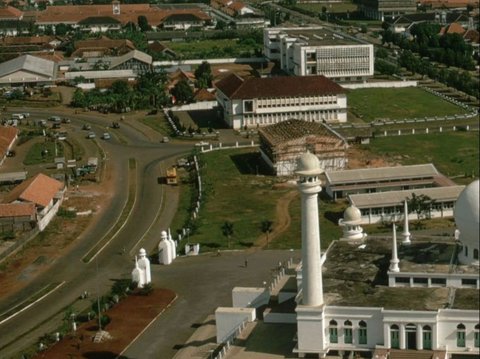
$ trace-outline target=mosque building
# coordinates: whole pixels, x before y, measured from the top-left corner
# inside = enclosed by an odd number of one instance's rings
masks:
[[[295,323],[297,330],[292,351],[299,357],[315,357],[395,359],[453,359],[478,358],[480,346],[479,293],[479,180],[474,181],[463,190],[456,201],[454,215],[457,228],[455,238],[444,236],[426,238],[411,236],[408,229],[408,219],[392,225],[392,235],[385,238],[366,236],[359,224],[359,210],[354,207],[348,207],[340,224],[343,228],[343,238],[334,241],[326,248],[321,248],[318,202],[318,194],[321,190],[320,176],[322,172],[317,156],[306,152],[297,160],[298,189],[301,195],[302,223],[302,259],[293,272],[297,289],[294,296],[282,296],[280,291],[278,298],[292,301],[293,312],[276,313],[273,321],[267,310],[263,314],[263,322]],[[256,301],[251,297],[252,288],[244,288],[243,295],[237,286],[233,295],[235,303],[243,303],[239,298],[249,296],[244,307]],[[243,308],[239,308],[236,315],[231,312],[228,320],[217,315],[217,325],[228,331],[224,324],[234,316],[241,316]],[[267,290],[258,292],[258,296],[265,296]],[[401,239],[397,241],[397,231]]]

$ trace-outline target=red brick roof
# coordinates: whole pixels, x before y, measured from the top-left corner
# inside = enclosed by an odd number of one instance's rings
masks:
[[[479,43],[480,35],[478,31],[473,29],[470,29],[465,32],[463,36],[464,39],[469,41],[473,43]]]
[[[119,21],[123,24],[127,24],[128,22],[137,23],[138,16],[142,15],[146,17],[149,24],[153,26],[157,26],[167,17],[174,14],[191,14],[203,20],[210,20],[209,16],[198,8],[182,9],[163,9],[147,4],[120,4],[120,14],[114,16],[112,5],[73,5],[49,6],[37,16],[37,22],[42,23],[77,23],[85,19],[95,17],[110,17]]]
[[[265,78],[250,78],[246,80],[242,80],[237,75],[233,74],[216,83],[216,87],[231,99],[273,98],[282,97],[307,96],[345,93],[346,91],[339,85],[324,76],[284,76]]]
[[[464,34],[465,30],[459,23],[456,23],[454,22],[445,27],[443,27],[440,31],[440,35],[449,34],[455,34],[453,33],[462,34],[460,35]]]
[[[92,39],[75,41],[74,45],[75,49],[86,48],[116,48],[124,46],[134,50],[135,48],[134,44],[130,40],[126,39],[112,39],[105,37],[98,39]]]
[[[194,98],[195,100],[199,102],[202,101],[214,101],[216,97],[215,96],[215,95],[210,92],[206,89],[200,89],[195,93]]]
[[[40,173],[21,183],[6,195],[3,201],[5,203],[9,203],[20,200],[26,202],[31,202],[42,207],[46,207],[59,191],[64,188],[64,184],[44,174]]]
[[[2,7],[0,5],[0,20],[11,19],[18,19],[22,17],[23,13],[22,11],[14,7],[10,6]]]
[[[0,129],[0,155],[3,159],[3,157],[18,134],[19,130],[15,127],[9,127],[1,126]]]
[[[12,203],[10,204],[0,204],[0,218],[11,217],[31,217],[33,220],[35,217],[36,209],[34,203]]]
[[[47,44],[52,41],[56,38],[52,36],[7,36],[1,40],[3,44],[8,45],[42,45]]]

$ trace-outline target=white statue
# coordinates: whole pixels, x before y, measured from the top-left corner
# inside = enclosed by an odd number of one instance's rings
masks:
[[[150,283],[151,281],[150,260],[146,257],[146,253],[145,249],[141,248],[139,252],[139,260],[135,255],[135,267],[132,272],[132,281],[137,282],[138,284],[138,288],[143,288],[145,285]]]
[[[171,245],[172,261],[176,258],[176,243],[172,238],[170,228],[168,230],[168,240]]]
[[[171,264],[173,260],[172,254],[173,252],[171,247],[172,245],[170,241],[168,240],[168,236],[166,231],[162,231],[161,234],[161,241],[159,242],[158,249],[158,259],[160,264],[167,265]]]

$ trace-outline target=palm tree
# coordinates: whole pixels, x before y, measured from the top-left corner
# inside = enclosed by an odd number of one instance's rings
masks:
[[[269,243],[269,233],[272,231],[273,227],[273,221],[267,220],[263,220],[261,223],[261,229],[262,233],[266,234],[266,246],[268,249]]]

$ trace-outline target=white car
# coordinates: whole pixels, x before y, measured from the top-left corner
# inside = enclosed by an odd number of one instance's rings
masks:
[[[204,141],[200,141],[202,142],[198,142],[194,145],[198,147],[209,146],[209,143]]]
[[[109,140],[111,139],[111,135],[107,132],[105,132],[104,134],[103,132],[102,139],[105,140]]]
[[[87,136],[85,136],[89,139],[94,139],[96,136],[94,132],[89,132]]]

